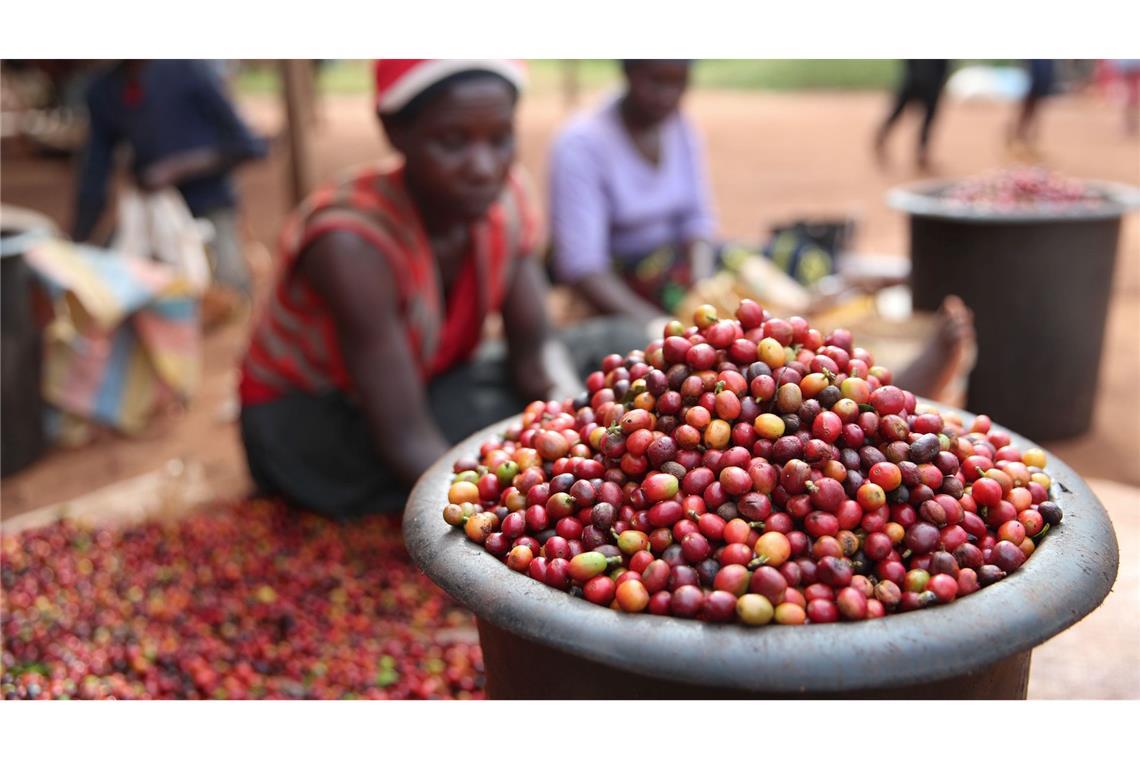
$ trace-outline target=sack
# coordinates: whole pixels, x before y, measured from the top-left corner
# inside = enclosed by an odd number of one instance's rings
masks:
[[[773,264],[805,286],[810,286],[822,279],[835,273],[837,258],[848,245],[853,233],[854,223],[850,220],[798,220],[789,224],[772,227],[772,236],[762,252]]]
[[[721,259],[721,270],[712,277],[695,284],[688,290],[673,313],[680,320],[690,320],[695,308],[704,303],[711,304],[722,314],[732,314],[742,298],[751,298],[778,315],[808,314],[811,304],[810,292],[764,257],[743,247],[725,247]]]
[[[179,193],[171,189],[145,194],[133,188],[128,188],[119,196],[118,229],[111,248],[124,256],[142,258],[162,263],[189,285],[193,293],[200,295],[205,292],[210,282],[210,270],[202,228],[193,217]]]
[[[51,238],[31,247],[26,254],[27,263],[38,276],[53,315],[44,332],[43,398],[56,409],[75,418],[106,425],[131,435],[142,432],[158,412],[171,403],[186,404],[195,395],[201,378],[201,335],[198,310],[200,298],[171,265]]]

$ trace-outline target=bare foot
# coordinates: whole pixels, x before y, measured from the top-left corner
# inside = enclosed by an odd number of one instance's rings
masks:
[[[944,400],[957,378],[967,372],[974,358],[975,340],[973,313],[958,296],[951,295],[945,298],[938,311],[939,323],[937,331],[918,357],[897,376],[896,385],[924,397],[935,400]]]

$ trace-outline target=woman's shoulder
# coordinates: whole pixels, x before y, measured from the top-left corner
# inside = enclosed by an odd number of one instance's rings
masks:
[[[349,167],[313,190],[289,216],[282,232],[281,241],[288,249],[298,252],[318,237],[333,230],[347,230],[364,235],[371,243],[382,239],[388,248],[411,249],[420,244],[413,218],[415,212],[404,191],[402,181],[402,165],[380,162]]]
[[[403,197],[402,164],[398,161],[383,160],[350,166],[339,171],[333,177],[314,188],[295,211],[297,215],[308,216],[311,212],[331,206],[344,207],[390,208],[406,205],[398,202]]]
[[[401,161],[397,158],[390,157],[385,159],[350,165],[338,171],[327,185],[340,187],[359,184],[363,181],[372,181],[387,184],[397,183],[402,175],[403,166]]]

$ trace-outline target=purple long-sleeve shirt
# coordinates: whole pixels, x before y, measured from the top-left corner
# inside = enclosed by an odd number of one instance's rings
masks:
[[[632,261],[664,246],[679,246],[696,239],[710,240],[716,230],[707,183],[702,146],[692,125],[679,112],[662,125],[660,164],[655,166],[639,153],[621,122],[616,98],[597,111],[574,119],[560,134],[553,147],[550,173],[551,225],[555,276],[569,283],[589,274],[609,269],[614,257]]]

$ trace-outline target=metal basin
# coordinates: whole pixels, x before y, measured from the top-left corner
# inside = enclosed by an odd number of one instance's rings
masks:
[[[1109,593],[1118,572],[1118,546],[1112,526],[1102,505],[1074,471],[1050,453],[1047,466],[1064,516],[1022,568],[996,584],[947,605],[866,621],[825,625],[749,627],[617,612],[556,591],[508,568],[441,519],[455,459],[475,453],[482,442],[511,423],[511,419],[485,429],[459,444],[422,476],[409,497],[403,524],[405,542],[412,557],[431,579],[477,615],[489,698],[542,698],[1026,698],[1031,649],[1069,627],[1094,610]],[[1012,433],[1013,444],[1025,449],[1035,444]]]

